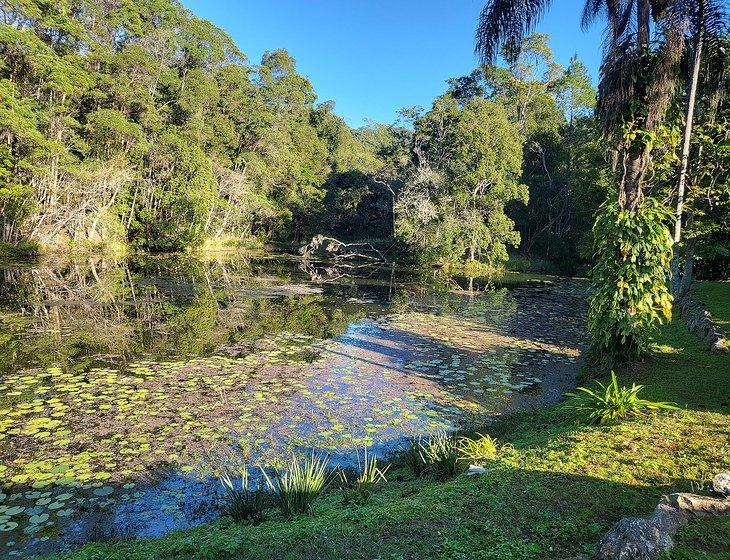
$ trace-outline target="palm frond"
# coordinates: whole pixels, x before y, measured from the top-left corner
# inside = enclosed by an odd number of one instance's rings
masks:
[[[523,37],[532,32],[550,4],[550,0],[488,0],[480,14],[478,26],[476,32],[476,43],[475,52],[479,57],[482,64],[491,64],[496,58],[502,48],[508,59],[517,56]]]
[[[605,4],[604,0],[586,0],[582,13],[581,20],[581,26],[583,30],[587,30],[601,14],[603,14],[605,10]]]
[[[634,43],[633,38],[629,37],[616,45],[610,52],[606,53],[600,70],[601,76],[598,89],[598,97],[596,111],[603,125],[604,132],[608,135],[619,129],[624,118],[630,111],[631,104],[636,98],[640,90],[640,82],[642,78],[643,60],[643,53]]]

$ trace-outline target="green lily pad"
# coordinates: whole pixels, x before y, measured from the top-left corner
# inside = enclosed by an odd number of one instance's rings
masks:
[[[29,523],[33,525],[37,525],[43,523],[49,519],[49,514],[45,513],[37,515],[34,515],[29,518]]]

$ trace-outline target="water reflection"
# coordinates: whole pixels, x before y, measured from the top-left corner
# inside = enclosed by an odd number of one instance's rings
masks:
[[[9,481],[0,496],[0,534],[10,537],[7,553],[19,554],[73,547],[88,540],[123,535],[152,535],[215,517],[216,469],[240,467],[242,462],[276,465],[293,450],[317,447],[347,462],[347,453],[365,445],[385,451],[408,436],[485,420],[486,416],[552,399],[573,383],[582,334],[582,286],[573,282],[519,283],[513,289],[493,288],[475,295],[455,292],[451,280],[424,278],[393,265],[363,268],[341,277],[336,271],[316,273],[290,258],[211,260],[177,257],[133,259],[121,262],[102,260],[4,270],[0,293],[3,374],[0,379],[0,476]]]

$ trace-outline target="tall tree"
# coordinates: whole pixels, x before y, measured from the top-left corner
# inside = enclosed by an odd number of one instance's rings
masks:
[[[436,100],[432,109],[416,120],[413,141],[414,159],[406,185],[400,193],[396,207],[397,223],[396,233],[428,260],[458,262],[478,260],[492,266],[499,266],[507,260],[507,247],[519,245],[519,233],[514,230],[514,223],[505,213],[505,204],[515,199],[527,203],[527,188],[519,182],[523,140],[516,135],[503,107],[492,101],[476,97],[462,104],[448,94]]]
[[[622,169],[618,195],[620,207],[635,210],[642,199],[644,178],[648,167],[651,148],[651,132],[659,125],[668,101],[665,90],[672,85],[670,67],[677,61],[668,56],[655,60],[650,53],[650,0],[641,0],[616,2],[605,0],[587,0],[584,8],[582,24],[588,27],[598,16],[606,16],[606,32],[597,111],[604,125],[604,130],[618,151]],[[495,60],[501,49],[508,61],[514,61],[520,54],[524,35],[532,30],[551,4],[550,0],[489,0],[482,11],[476,33],[476,49],[484,64]],[[640,99],[644,100],[643,104],[634,103]]]
[[[678,177],[673,238],[672,283],[674,297],[680,297],[680,286],[689,284],[689,278],[680,279],[680,244],[682,233],[685,193],[688,175],[691,140],[699,85],[704,86],[706,95],[713,97],[723,92],[725,84],[723,78],[726,69],[724,64],[715,62],[725,56],[722,40],[728,36],[728,13],[723,0],[674,0],[668,2],[663,11],[661,19],[668,32],[677,34],[676,49],[685,51],[690,61],[684,106],[685,117]],[[702,74],[703,60],[708,61]]]
[[[675,86],[676,70],[681,54],[675,47],[677,33],[665,33],[661,49],[652,49],[651,0],[586,0],[582,21],[585,27],[601,16],[606,20],[605,41],[597,107],[605,136],[615,154],[615,163],[620,165],[620,180],[616,204],[603,207],[594,227],[596,259],[592,280],[588,321],[592,336],[594,356],[599,359],[635,359],[648,351],[649,330],[664,318],[671,317],[671,300],[665,280],[665,266],[671,262],[671,239],[662,222],[668,218],[665,209],[653,200],[642,208],[645,177],[651,162],[652,151]],[[509,63],[519,56],[525,33],[532,30],[550,4],[550,0],[488,0],[481,14],[476,34],[476,51],[485,63],[492,62],[501,50]]]

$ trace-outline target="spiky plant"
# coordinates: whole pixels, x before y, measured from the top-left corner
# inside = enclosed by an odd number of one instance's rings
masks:
[[[463,470],[463,463],[459,461],[459,447],[457,439],[455,436],[444,431],[440,431],[420,443],[420,455],[423,462],[426,466],[427,471],[434,475],[438,480],[445,480],[454,476]]]
[[[229,473],[223,473],[219,478],[224,490],[224,494],[225,502],[223,508],[224,513],[229,516],[236,522],[250,521],[256,523],[264,520],[263,511],[267,505],[266,497],[263,491],[257,487],[252,488],[250,484],[250,477],[248,469],[245,464],[240,475],[240,483],[235,482]]]
[[[351,501],[361,504],[367,502],[375,486],[380,483],[387,481],[385,474],[391,466],[386,464],[385,468],[381,469],[378,463],[378,457],[374,454],[369,454],[365,447],[362,461],[359,452],[357,454],[358,465],[357,470],[358,477],[352,480],[348,477],[347,471],[343,470],[339,471],[341,487],[343,491],[343,500],[347,503]]]
[[[639,394],[645,386],[633,384],[630,388],[624,386],[619,387],[615,373],[611,371],[611,381],[606,384],[598,382],[598,389],[593,389],[582,387],[578,387],[576,392],[565,393],[570,399],[566,402],[565,407],[576,412],[581,419],[590,423],[603,424],[618,420],[622,420],[642,415],[650,411],[663,410],[675,410],[679,408],[672,403],[652,401],[640,398]]]
[[[488,435],[477,433],[475,438],[463,437],[458,439],[458,449],[461,460],[473,462],[478,461],[485,461],[494,458],[498,451],[497,442],[495,439]]]
[[[313,450],[311,456],[300,461],[293,453],[289,467],[283,472],[275,470],[273,478],[262,468],[261,469],[267,485],[284,517],[288,519],[299,513],[311,515],[313,503],[326,487],[330,477],[327,469],[329,461],[328,457],[316,456]]]
[[[398,457],[399,461],[415,476],[418,477],[422,475],[426,469],[421,450],[421,438],[414,438],[409,440],[408,445],[402,453]]]

